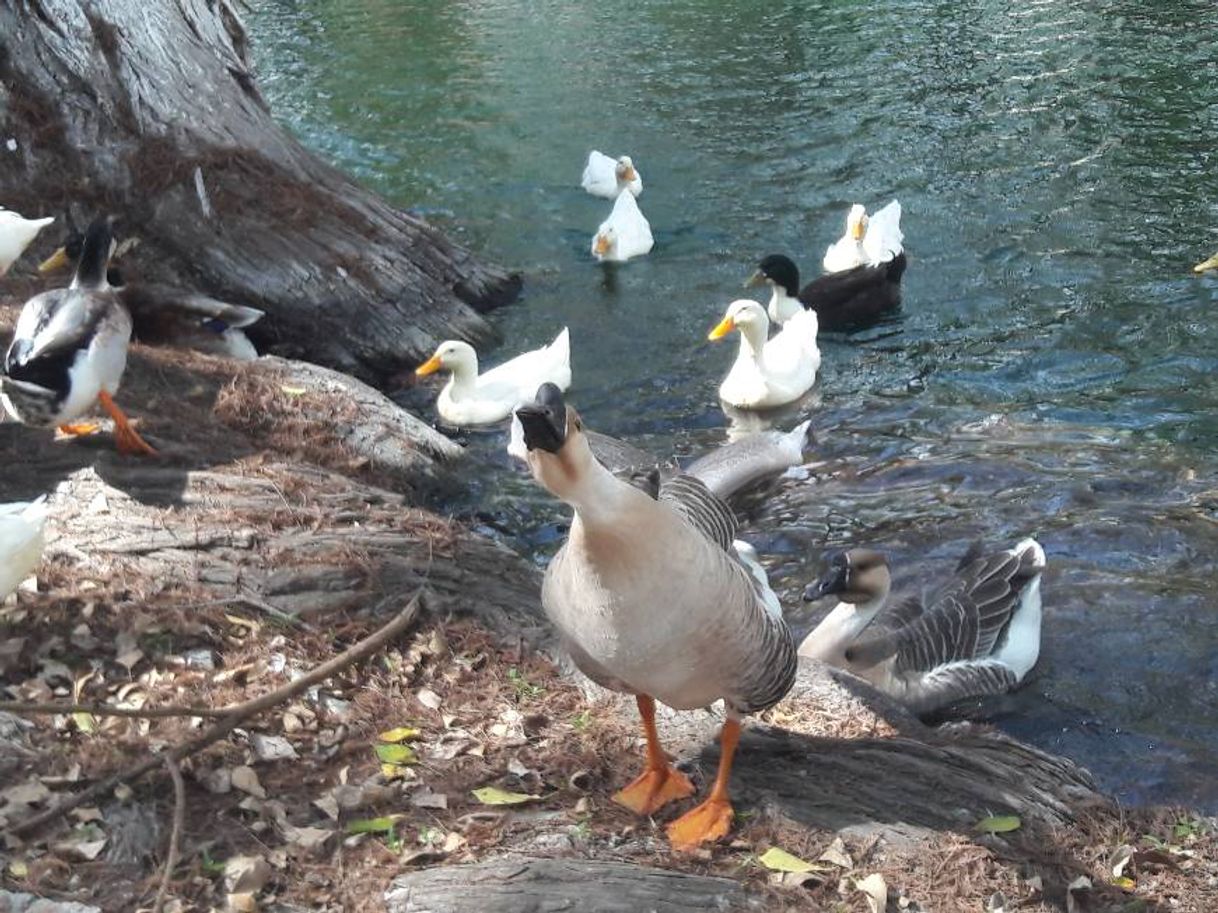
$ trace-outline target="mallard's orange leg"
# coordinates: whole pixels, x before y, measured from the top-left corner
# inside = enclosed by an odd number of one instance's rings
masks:
[[[58,431],[65,435],[74,437],[94,434],[100,430],[100,424],[93,422],[85,422],[81,423],[69,423],[58,425]]]
[[[672,767],[660,746],[655,723],[655,704],[652,696],[638,695],[636,700],[647,739],[647,757],[643,773],[631,783],[613,796],[613,801],[639,814],[649,815],[668,803],[694,794],[694,787],[686,776]]]
[[[99,402],[115,423],[115,432],[116,445],[119,452],[126,455],[157,455],[157,451],[148,444],[135,430],[126,416],[106,391],[99,393]]]
[[[717,841],[728,834],[733,818],[733,811],[728,794],[728,784],[741,729],[739,721],[729,718],[723,725],[720,737],[721,755],[718,772],[709,796],[704,802],[670,824],[667,830],[673,848],[679,850],[691,850],[706,842]]]

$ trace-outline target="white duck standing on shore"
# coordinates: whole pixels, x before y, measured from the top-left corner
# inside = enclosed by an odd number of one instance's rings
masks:
[[[618,195],[611,214],[599,227],[591,242],[591,253],[600,261],[622,262],[648,253],[655,244],[649,222],[642,213],[632,194],[626,190]]]
[[[95,423],[71,424],[100,406],[114,420],[116,447],[123,454],[152,455],[157,452],[143,440],[114,400],[125,370],[132,329],[131,317],[118,294],[110,287],[106,275],[113,244],[110,217],[100,217],[90,224],[71,286],[39,294],[25,303],[18,319],[15,334],[4,360],[4,373],[0,378],[0,399],[11,417],[25,425],[58,426],[64,433],[76,435],[97,431]]]
[[[735,330],[740,332],[740,348],[735,362],[719,388],[719,396],[726,403],[741,409],[754,410],[776,407],[796,400],[811,388],[815,381],[821,358],[817,344],[818,318],[813,310],[801,310],[790,317],[773,338],[768,338],[770,320],[761,305],[749,299],[740,299],[730,304],[724,317],[708,334],[708,340],[719,340]]]
[[[8,597],[30,574],[40,562],[44,547],[44,535],[47,512],[46,496],[31,502],[19,502],[0,505],[0,601]]]
[[[778,702],[793,685],[797,663],[794,643],[774,596],[748,550],[734,548],[735,519],[727,505],[693,477],[681,474],[661,481],[654,493],[645,492],[614,475],[594,457],[579,417],[553,385],[543,385],[532,403],[517,408],[532,475],[542,486],[575,510],[566,542],[550,562],[542,586],[542,604],[579,670],[601,686],[635,696],[647,740],[646,764],[641,775],[612,798],[640,815],[650,815],[668,803],[694,794],[690,780],[671,766],[659,743],[655,722],[655,700],[679,710],[695,710],[723,699],[728,713],[721,734],[720,766],[708,799],[670,824],[667,831],[675,849],[691,849],[727,835],[733,818],[727,787],[744,714],[760,711]]]
[[[593,149],[589,154],[580,184],[587,193],[609,199],[616,199],[623,190],[628,190],[634,198],[640,195],[643,188],[641,176],[629,156],[623,155],[616,159]]]
[[[833,595],[839,602],[803,641],[798,653],[852,672],[922,715],[964,698],[1005,693],[1018,685],[1036,663],[1040,650],[1041,608],[1040,577],[1046,565],[1045,552],[1036,540],[1028,537],[1009,549],[985,555],[977,545],[969,550],[952,575],[926,597],[912,597],[889,605],[891,576],[884,554],[868,549],[853,549],[831,555],[825,575],[804,590],[805,602]]]
[[[863,204],[854,204],[848,212],[845,233],[840,239],[828,247],[823,259],[824,272],[832,274],[852,270],[864,265],[877,266],[901,255],[903,251],[903,234],[900,228],[901,208],[899,201],[894,200],[869,217]]]
[[[54,216],[36,219],[26,219],[16,212],[0,207],[0,277],[4,276],[16,260],[20,257],[42,229],[54,221]]]
[[[437,398],[437,411],[444,420],[455,426],[465,426],[491,424],[507,418],[515,406],[530,401],[539,385],[549,382],[564,390],[571,385],[570,346],[568,329],[564,327],[551,344],[522,354],[480,374],[477,354],[472,346],[464,341],[450,340],[441,343],[434,354],[416,369],[416,375],[422,377],[441,371],[450,371],[450,377]]]

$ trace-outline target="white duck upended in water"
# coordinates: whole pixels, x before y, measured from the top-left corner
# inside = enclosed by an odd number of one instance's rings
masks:
[[[648,220],[643,215],[631,193],[623,191],[617,198],[610,216],[601,224],[591,242],[591,252],[600,261],[622,262],[648,253],[655,244]]]
[[[27,578],[40,562],[45,543],[44,538],[45,524],[47,512],[46,497],[43,496],[31,502],[19,502],[0,505],[0,600],[4,599],[17,588],[20,583]]]
[[[1041,609],[1040,576],[1047,563],[1042,547],[1031,537],[1006,550],[984,555],[978,545],[970,549],[949,579],[924,598],[915,596],[888,606],[891,579],[885,555],[868,549],[854,549],[831,556],[827,573],[804,591],[805,602],[835,594],[839,603],[803,641],[798,653],[852,672],[922,715],[968,697],[1005,693],[1018,685],[1037,661],[1040,647]]]
[[[445,421],[458,426],[491,424],[508,417],[516,405],[530,401],[541,384],[549,381],[565,391],[571,384],[569,331],[565,327],[550,345],[524,353],[480,374],[477,355],[472,346],[463,341],[449,340],[441,343],[433,356],[416,369],[416,376],[425,376],[443,370],[450,372],[450,377],[437,398],[437,411]]]
[[[594,149],[589,154],[581,180],[582,188],[589,194],[615,200],[623,190],[627,190],[636,198],[642,191],[642,180],[630,157],[625,155],[615,159]]]
[[[558,389],[548,384],[538,390],[535,401],[517,409],[534,479],[575,510],[567,540],[546,569],[541,602],[577,667],[600,686],[635,695],[647,740],[646,764],[641,775],[612,798],[640,815],[649,815],[667,803],[694,794],[692,782],[671,766],[660,745],[655,724],[655,700],[679,710],[700,709],[722,698],[727,709],[718,774],[707,800],[668,826],[673,847],[686,850],[727,835],[733,817],[727,788],[743,715],[777,704],[794,682],[797,658],[792,637],[752,555],[734,549],[735,518],[728,506],[696,479],[682,474],[662,481],[653,495],[614,475],[595,458],[577,413],[566,406]]]
[[[845,234],[827,249],[823,259],[823,268],[826,273],[836,273],[854,269],[862,265],[877,266],[893,259],[903,253],[903,234],[900,229],[901,207],[896,199],[869,217],[861,204],[853,204],[847,216]]]
[[[0,277],[4,276],[12,265],[21,255],[42,229],[54,221],[54,216],[37,219],[26,219],[16,212],[0,207]]]
[[[740,409],[762,409],[779,406],[796,400],[811,388],[815,381],[821,358],[817,342],[818,320],[815,311],[805,310],[791,316],[776,335],[768,340],[769,319],[760,304],[748,299],[740,299],[729,305],[724,319],[709,332],[708,339],[717,340],[738,329],[741,337],[739,352],[735,362],[719,388],[719,396],[725,402]]]

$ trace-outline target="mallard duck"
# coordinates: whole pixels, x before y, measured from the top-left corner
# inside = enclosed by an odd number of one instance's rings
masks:
[[[727,835],[733,817],[727,788],[743,715],[773,706],[792,687],[796,669],[795,645],[774,599],[733,545],[736,520],[728,507],[699,481],[685,474],[661,481],[655,498],[615,476],[592,455],[580,418],[553,385],[543,385],[533,402],[517,408],[533,476],[545,489],[574,508],[568,539],[547,567],[542,588],[542,604],[579,669],[600,686],[635,695],[647,740],[646,764],[641,775],[612,798],[640,815],[650,815],[665,804],[694,794],[692,782],[670,765],[660,745],[655,724],[655,700],[679,710],[695,710],[723,698],[728,714],[721,733],[721,760],[708,799],[670,824],[667,832],[674,847],[686,850]]]
[[[67,434],[91,433],[98,426],[70,424],[100,405],[114,421],[116,445],[121,453],[155,455],[113,400],[124,373],[131,333],[131,316],[105,278],[112,245],[111,219],[106,217],[95,220],[87,230],[83,251],[70,287],[42,293],[27,301],[19,315],[15,335],[5,357],[4,374],[0,379],[0,397],[6,410],[17,421],[31,425],[57,425]]]
[[[868,549],[853,549],[831,555],[825,575],[804,591],[805,602],[835,595],[839,603],[801,643],[798,653],[853,672],[922,715],[967,697],[1005,693],[1019,684],[1037,661],[1040,645],[1041,609],[1040,576],[1047,563],[1043,549],[1033,538],[1026,538],[1008,550],[985,555],[978,545],[968,551],[952,575],[925,598],[914,596],[889,606],[890,574],[884,554]]]
[[[631,193],[625,190],[618,195],[611,214],[599,227],[591,242],[591,252],[600,261],[622,262],[647,253],[653,248],[654,241],[649,224]]]
[[[149,344],[183,347],[244,361],[256,360],[258,352],[243,330],[263,318],[264,312],[258,309],[232,304],[172,286],[142,281],[127,283],[123,274],[113,262],[137,243],[135,238],[128,238],[116,246],[106,273],[107,281],[132,316],[132,339]],[[83,250],[84,236],[73,228],[59,248],[37,267],[41,273],[47,274],[77,264]]]
[[[31,502],[12,503],[0,505],[0,602],[14,591],[21,582],[27,578],[40,561],[44,546],[44,531],[47,512],[45,495]]]
[[[1200,273],[1210,270],[1218,270],[1218,253],[1215,253],[1214,255],[1193,267],[1195,272]]]
[[[817,343],[818,320],[816,312],[805,310],[789,318],[782,328],[772,339],[768,339],[769,320],[764,309],[755,301],[741,298],[729,305],[725,317],[708,334],[709,340],[717,340],[738,329],[741,339],[737,359],[719,388],[719,396],[724,402],[742,409],[764,409],[792,402],[804,394],[814,384],[821,359]]]
[[[870,217],[861,204],[853,204],[847,216],[845,233],[841,239],[829,246],[823,259],[823,268],[826,273],[836,273],[854,269],[865,264],[874,266],[895,258],[903,253],[903,234],[900,228],[901,208],[899,202],[894,200]]]
[[[625,155],[615,159],[596,150],[592,150],[589,154],[581,180],[581,184],[584,190],[593,195],[615,200],[623,190],[627,190],[636,198],[642,191],[642,180],[630,157]]]
[[[864,264],[843,272],[824,274],[799,290],[800,274],[794,262],[784,255],[774,254],[765,257],[744,285],[749,286],[765,284],[772,289],[767,311],[770,319],[780,325],[807,308],[817,313],[820,328],[827,331],[840,331],[856,329],[869,325],[901,305],[901,280],[907,264],[906,254],[902,253],[892,259],[875,265]]]
[[[0,207],[0,277],[5,276],[10,267],[21,255],[42,229],[54,221],[54,216],[37,219],[27,219],[15,212]]]
[[[524,353],[480,374],[477,355],[472,346],[463,341],[449,340],[441,343],[433,356],[416,369],[416,375],[422,377],[443,370],[450,372],[450,377],[437,398],[437,411],[445,421],[457,426],[491,424],[508,417],[516,405],[529,401],[540,383],[550,382],[565,390],[571,383],[569,330],[565,327],[550,345]]]

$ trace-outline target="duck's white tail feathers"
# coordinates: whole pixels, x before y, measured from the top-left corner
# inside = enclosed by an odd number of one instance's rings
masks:
[[[1036,663],[1039,655],[1041,639],[1042,605],[1040,586],[1041,573],[1048,563],[1043,548],[1035,539],[1029,537],[1016,544],[1010,553],[1021,557],[1021,573],[1027,580],[1019,596],[1019,601],[1002,640],[993,653],[993,659],[1009,667],[1018,682],[1022,680]]]
[[[866,259],[872,266],[892,260],[903,251],[903,234],[900,227],[901,209],[900,202],[894,199],[887,205],[869,217],[866,232],[862,242]]]
[[[0,505],[0,598],[7,597],[30,573],[40,561],[45,541],[45,523],[47,515],[46,495],[33,501]]]
[[[569,329],[565,326],[547,348],[547,359],[550,365],[548,380],[554,383],[561,389],[565,391],[571,385],[571,361]]]

